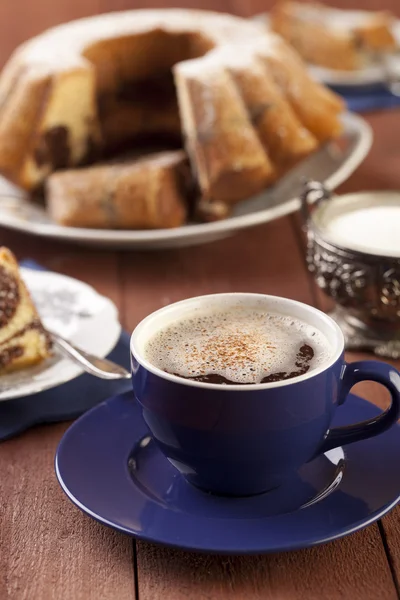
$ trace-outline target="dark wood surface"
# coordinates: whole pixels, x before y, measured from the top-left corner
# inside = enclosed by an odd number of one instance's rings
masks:
[[[54,449],[69,423],[39,427],[0,445],[0,600],[218,600],[222,599],[243,600],[400,599],[400,507],[379,522],[345,539],[305,551],[268,556],[230,558],[198,555],[135,542],[94,522],[69,503],[57,484],[53,468]],[[198,294],[227,291],[246,291],[272,293],[297,299],[326,309],[327,305],[305,270],[303,240],[297,217],[291,216],[239,234],[233,238],[201,247],[157,253],[110,252],[83,250],[79,248],[36,239],[0,229],[0,242],[11,247],[19,257],[33,257],[52,269],[84,280],[109,297],[117,304],[124,327],[130,330],[148,313],[170,302]],[[0,63],[17,43],[50,25],[72,18],[112,9],[148,6],[146,2],[122,0],[66,0],[50,1],[0,0],[0,21],[3,25],[0,40]],[[400,187],[400,110],[366,116],[375,134],[374,145],[368,157],[340,191]],[[182,2],[183,6],[211,8],[247,15],[261,11],[270,3],[257,0]],[[365,383],[355,391],[382,407],[388,402],[385,391],[375,384]],[[397,9],[397,0],[383,2],[358,0],[358,6]],[[159,0],[149,6],[165,6],[165,1]],[[347,358],[354,361],[362,356],[352,354]]]

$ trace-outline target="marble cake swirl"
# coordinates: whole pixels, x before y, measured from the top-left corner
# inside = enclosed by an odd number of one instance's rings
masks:
[[[18,263],[12,253],[7,248],[0,248],[0,375],[9,372],[21,369],[39,363],[50,355],[51,349],[50,339],[44,329],[28,291],[19,273]]]

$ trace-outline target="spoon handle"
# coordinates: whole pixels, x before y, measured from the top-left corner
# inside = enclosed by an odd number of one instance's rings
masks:
[[[97,357],[78,348],[57,334],[49,331],[49,334],[56,347],[61,351],[61,353],[71,359],[88,373],[97,377],[108,380],[130,379],[131,375],[125,368],[107,359]]]

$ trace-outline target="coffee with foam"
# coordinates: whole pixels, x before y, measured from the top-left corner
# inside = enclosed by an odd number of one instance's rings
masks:
[[[157,367],[164,371],[184,378],[211,383],[232,384],[253,384],[284,380],[301,375],[324,364],[330,357],[332,352],[329,342],[320,331],[301,320],[285,315],[260,309],[239,306],[226,309],[199,310],[173,323],[157,332],[147,343],[145,350],[146,358]]]

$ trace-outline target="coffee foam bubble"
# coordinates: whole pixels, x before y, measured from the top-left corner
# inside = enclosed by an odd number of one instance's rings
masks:
[[[146,358],[153,364],[164,371],[186,377],[196,377],[207,374],[218,374],[236,383],[258,383],[268,374],[294,371],[297,352],[303,344],[308,344],[314,349],[314,356],[310,364],[310,369],[317,368],[330,358],[332,351],[328,341],[323,334],[310,325],[296,318],[289,316],[253,309],[237,307],[226,310],[202,311],[177,321],[155,334],[147,343],[145,350]]]

